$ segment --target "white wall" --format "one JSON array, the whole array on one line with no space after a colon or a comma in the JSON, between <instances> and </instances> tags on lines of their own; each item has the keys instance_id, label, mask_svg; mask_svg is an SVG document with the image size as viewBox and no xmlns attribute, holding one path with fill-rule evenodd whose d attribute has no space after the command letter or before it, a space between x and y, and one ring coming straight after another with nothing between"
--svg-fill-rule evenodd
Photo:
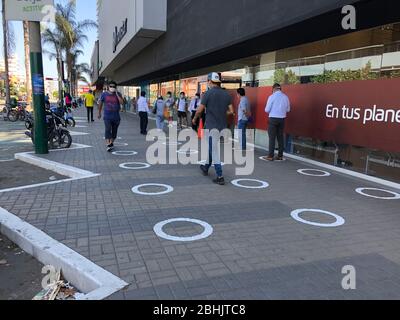
<instances>
[{"instance_id":1,"label":"white wall","mask_svg":"<svg viewBox=\"0 0 400 320\"><path fill-rule=\"evenodd\" d=\"M110 64L121 52L124 48L142 34L151 37L154 30L159 31L166 31L167 9L167 0L103 0L100 5L99 10L99 31L99 59L102 66L100 73L107 68ZM117 47L117 51L113 54L113 35L116 27L120 29L126 19L128 19L128 24L127 33Z\"/></svg>"}]
</instances>

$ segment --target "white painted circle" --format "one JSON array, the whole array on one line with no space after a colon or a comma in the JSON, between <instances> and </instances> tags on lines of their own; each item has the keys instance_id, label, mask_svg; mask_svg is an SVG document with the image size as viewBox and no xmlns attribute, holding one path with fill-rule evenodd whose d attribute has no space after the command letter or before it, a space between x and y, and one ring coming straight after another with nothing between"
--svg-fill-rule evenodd
<instances>
[{"instance_id":1,"label":"white painted circle","mask_svg":"<svg viewBox=\"0 0 400 320\"><path fill-rule=\"evenodd\" d=\"M129 144L128 143L114 142L114 146L120 147L129 146Z\"/></svg>"},{"instance_id":2,"label":"white painted circle","mask_svg":"<svg viewBox=\"0 0 400 320\"><path fill-rule=\"evenodd\" d=\"M194 154L198 154L200 152L196 150L178 150L177 153L182 154L190 154L190 155Z\"/></svg>"},{"instance_id":3,"label":"white painted circle","mask_svg":"<svg viewBox=\"0 0 400 320\"><path fill-rule=\"evenodd\" d=\"M303 175L317 177L327 177L332 175L329 172L321 170L313 169L300 169L296 171L298 172L298 173ZM308 172L317 172L320 174L313 174Z\"/></svg>"},{"instance_id":4,"label":"white painted circle","mask_svg":"<svg viewBox=\"0 0 400 320\"><path fill-rule=\"evenodd\" d=\"M132 190L133 193L141 195L154 196L167 194L173 191L174 189L173 187L168 185L162 184L155 184L149 183L151 184L144 184L133 187ZM140 189L144 187L148 187L149 186L162 187L166 189L165 191L152 193L145 192L141 192Z\"/></svg>"},{"instance_id":5,"label":"white painted circle","mask_svg":"<svg viewBox=\"0 0 400 320\"><path fill-rule=\"evenodd\" d=\"M175 218L177 219L172 219L161 222L155 225L154 230L157 236L164 239L177 242L191 242L205 239L212 235L213 231L213 227L209 224L203 221L194 219L180 218ZM176 222L188 222L196 224L201 225L204 229L203 233L199 235L191 237L181 237L171 236L167 234L163 231L164 226Z\"/></svg>"},{"instance_id":6,"label":"white painted circle","mask_svg":"<svg viewBox=\"0 0 400 320\"><path fill-rule=\"evenodd\" d=\"M208 160L203 160L201 161L200 161L196 164L202 165L206 165L207 161ZM221 162L221 166L225 166L225 163L223 162ZM214 167L214 164L213 165Z\"/></svg>"},{"instance_id":7,"label":"white painted circle","mask_svg":"<svg viewBox=\"0 0 400 320\"><path fill-rule=\"evenodd\" d=\"M234 186L242 188L251 189L264 189L269 187L269 183L268 183L264 181L253 179L238 179L231 182ZM255 182L260 183L260 186L245 186L240 183L244 182L246 181L251 182Z\"/></svg>"},{"instance_id":8,"label":"white painted circle","mask_svg":"<svg viewBox=\"0 0 400 320\"><path fill-rule=\"evenodd\" d=\"M138 170L150 168L151 166L150 164L138 162L127 162L129 163L124 163L119 165L120 168L130 170ZM138 165L135 167L131 167L131 165Z\"/></svg>"},{"instance_id":9,"label":"white painted circle","mask_svg":"<svg viewBox=\"0 0 400 320\"><path fill-rule=\"evenodd\" d=\"M163 142L163 145L170 146L178 146L184 144L181 142Z\"/></svg>"},{"instance_id":10,"label":"white painted circle","mask_svg":"<svg viewBox=\"0 0 400 320\"><path fill-rule=\"evenodd\" d=\"M265 156L259 157L260 160L267 162L284 162L288 160L285 158L282 159L284 160L277 161L279 160L269 161L265 159L264 160Z\"/></svg>"},{"instance_id":11,"label":"white painted circle","mask_svg":"<svg viewBox=\"0 0 400 320\"><path fill-rule=\"evenodd\" d=\"M233 148L234 151L239 151L254 152L255 150L256 149L252 149L246 148L248 149L244 150L241 148Z\"/></svg>"},{"instance_id":12,"label":"white painted circle","mask_svg":"<svg viewBox=\"0 0 400 320\"><path fill-rule=\"evenodd\" d=\"M298 209L300 210L296 210L291 213L292 218L301 223L314 226L328 228L338 227L344 225L345 223L345 219L340 216L336 214L327 211L315 209ZM335 218L336 222L329 224L317 223L306 220L300 217L300 214L304 212L313 212L325 214Z\"/></svg>"},{"instance_id":13,"label":"white painted circle","mask_svg":"<svg viewBox=\"0 0 400 320\"><path fill-rule=\"evenodd\" d=\"M396 200L400 199L400 194L398 193L387 190L375 188L359 188L355 191L361 195L372 198L376 199L387 200ZM390 197L386 197L376 196L365 193L365 191L376 191L383 192L393 195Z\"/></svg>"},{"instance_id":14,"label":"white painted circle","mask_svg":"<svg viewBox=\"0 0 400 320\"><path fill-rule=\"evenodd\" d=\"M111 153L114 155L121 156L130 156L137 155L138 153L134 151L116 151Z\"/></svg>"}]
</instances>

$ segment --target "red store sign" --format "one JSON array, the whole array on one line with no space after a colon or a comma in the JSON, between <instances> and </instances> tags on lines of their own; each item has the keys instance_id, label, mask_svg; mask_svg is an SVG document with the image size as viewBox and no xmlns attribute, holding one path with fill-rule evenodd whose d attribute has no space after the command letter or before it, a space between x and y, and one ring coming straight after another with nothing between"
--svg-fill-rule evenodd
<instances>
[{"instance_id":1,"label":"red store sign","mask_svg":"<svg viewBox=\"0 0 400 320\"><path fill-rule=\"evenodd\" d=\"M283 87L283 91L288 95L291 101L292 110L287 119L286 132L294 136L308 137L319 140L364 147L390 152L400 152L400 79L381 79L379 80L353 81L327 84L310 84L288 85ZM263 130L267 130L268 124L265 108L268 97L272 94L272 87L262 87L260 88L246 88L246 92L252 106L254 119L253 127ZM238 99L233 91L234 97L236 107L238 103Z\"/></svg>"}]
</instances>

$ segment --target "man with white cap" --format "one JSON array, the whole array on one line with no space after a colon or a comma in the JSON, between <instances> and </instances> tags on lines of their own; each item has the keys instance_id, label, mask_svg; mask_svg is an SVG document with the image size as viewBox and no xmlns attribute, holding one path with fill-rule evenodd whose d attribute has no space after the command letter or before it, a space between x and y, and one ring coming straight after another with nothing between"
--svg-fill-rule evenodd
<instances>
[{"instance_id":1,"label":"man with white cap","mask_svg":"<svg viewBox=\"0 0 400 320\"><path fill-rule=\"evenodd\" d=\"M208 75L208 83L209 89L202 98L200 106L197 110L196 114L193 119L193 124L196 124L198 119L202 116L203 113L206 109L207 114L205 128L208 135L209 151L209 157L206 165L202 165L201 168L203 175L207 176L209 170L213 163L218 177L212 181L215 183L221 185L225 185L220 157L220 143L221 131L227 128L227 113L235 115L232 103L232 99L229 93L221 88L221 79L218 73L213 72Z\"/></svg>"}]
</instances>

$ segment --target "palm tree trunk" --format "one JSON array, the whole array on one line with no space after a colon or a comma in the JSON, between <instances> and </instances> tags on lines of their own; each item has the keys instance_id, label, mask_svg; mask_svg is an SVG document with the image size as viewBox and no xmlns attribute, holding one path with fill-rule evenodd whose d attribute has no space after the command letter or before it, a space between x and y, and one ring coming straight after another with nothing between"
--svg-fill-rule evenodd
<instances>
[{"instance_id":1,"label":"palm tree trunk","mask_svg":"<svg viewBox=\"0 0 400 320\"><path fill-rule=\"evenodd\" d=\"M8 28L7 23L5 19L5 0L2 0L2 8L3 38L4 56L5 72L6 76L5 77L6 99L6 103L9 104L10 102L10 86L9 75L8 54L8 41L7 37L8 33Z\"/></svg>"},{"instance_id":2,"label":"palm tree trunk","mask_svg":"<svg viewBox=\"0 0 400 320\"><path fill-rule=\"evenodd\" d=\"M26 83L27 101L28 105L31 105L32 97L32 87L30 69L30 59L29 38L29 33L28 22L24 20L23 24L24 36L24 43L25 61L25 65Z\"/></svg>"}]
</instances>

